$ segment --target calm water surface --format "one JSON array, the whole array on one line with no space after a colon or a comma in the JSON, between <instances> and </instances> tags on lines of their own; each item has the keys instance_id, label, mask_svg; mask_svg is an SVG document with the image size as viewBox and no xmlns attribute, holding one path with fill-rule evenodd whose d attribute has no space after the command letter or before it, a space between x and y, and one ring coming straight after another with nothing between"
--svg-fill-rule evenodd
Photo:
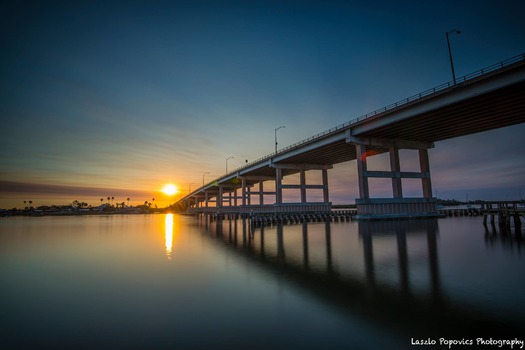
<instances>
[{"instance_id":1,"label":"calm water surface","mask_svg":"<svg viewBox=\"0 0 525 350\"><path fill-rule=\"evenodd\" d=\"M514 233L503 235L498 229L484 228L480 217L371 223L350 222L300 224L251 229L243 220L215 222L187 216L153 215L0 218L0 349L42 348L137 349L383 349L408 349L412 338L524 338L525 282L525 245Z\"/></svg>"}]
</instances>

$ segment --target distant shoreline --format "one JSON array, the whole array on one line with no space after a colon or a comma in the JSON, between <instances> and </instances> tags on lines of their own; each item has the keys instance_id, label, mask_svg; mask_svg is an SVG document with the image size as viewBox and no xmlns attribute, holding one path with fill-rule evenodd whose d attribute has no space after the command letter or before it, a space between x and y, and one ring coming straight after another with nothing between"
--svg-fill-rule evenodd
<instances>
[{"instance_id":1,"label":"distant shoreline","mask_svg":"<svg viewBox=\"0 0 525 350\"><path fill-rule=\"evenodd\" d=\"M52 211L26 210L8 210L0 209L0 217L12 217L16 216L23 217L32 217L55 216L94 216L129 215L161 214L172 213L180 213L167 209L158 209L146 211L142 210L130 211L94 211L96 210L88 211L60 211L56 212Z\"/></svg>"}]
</instances>

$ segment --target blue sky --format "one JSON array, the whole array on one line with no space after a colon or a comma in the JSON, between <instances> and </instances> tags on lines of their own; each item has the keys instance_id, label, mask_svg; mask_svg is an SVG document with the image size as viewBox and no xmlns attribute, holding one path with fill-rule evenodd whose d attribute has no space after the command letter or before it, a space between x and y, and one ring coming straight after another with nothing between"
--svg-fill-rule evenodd
<instances>
[{"instance_id":1,"label":"blue sky","mask_svg":"<svg viewBox=\"0 0 525 350\"><path fill-rule=\"evenodd\" d=\"M275 126L286 125L279 133L279 145L283 147L451 79L445 32L457 28L463 33L450 37L457 77L525 52L525 1L282 1L11 1L0 4L0 77L0 113L2 124L0 131L0 208L15 197L6 181L52 186L93 187L95 197L105 189L133 193L133 197L157 195L164 182L174 182L183 190L202 183L202 174L209 171L208 180L224 173L226 157L236 157L228 162L231 169L272 152ZM468 191L471 198L506 199L525 191L524 124L504 129L437 143L430 156L434 190L441 197L463 199ZM353 202L357 194L354 163L340 165L330 172L333 202ZM382 196L382 185L375 191Z\"/></svg>"}]
</instances>

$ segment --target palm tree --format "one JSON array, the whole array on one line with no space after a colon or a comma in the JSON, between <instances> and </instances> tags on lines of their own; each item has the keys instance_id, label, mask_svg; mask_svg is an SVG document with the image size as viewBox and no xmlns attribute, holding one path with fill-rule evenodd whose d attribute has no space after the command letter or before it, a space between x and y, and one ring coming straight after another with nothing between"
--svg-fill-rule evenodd
<instances>
[{"instance_id":1,"label":"palm tree","mask_svg":"<svg viewBox=\"0 0 525 350\"><path fill-rule=\"evenodd\" d=\"M103 202L103 198L100 198L101 204L101 206Z\"/></svg>"},{"instance_id":2,"label":"palm tree","mask_svg":"<svg viewBox=\"0 0 525 350\"><path fill-rule=\"evenodd\" d=\"M28 202L29 204L30 209L32 206L32 202L33 204L32 200L28 200L30 201Z\"/></svg>"},{"instance_id":3,"label":"palm tree","mask_svg":"<svg viewBox=\"0 0 525 350\"><path fill-rule=\"evenodd\" d=\"M129 197L127 198L128 206L129 206L130 197L129 199Z\"/></svg>"},{"instance_id":4,"label":"palm tree","mask_svg":"<svg viewBox=\"0 0 525 350\"><path fill-rule=\"evenodd\" d=\"M109 195L107 198L108 204L109 204L110 199Z\"/></svg>"},{"instance_id":5,"label":"palm tree","mask_svg":"<svg viewBox=\"0 0 525 350\"><path fill-rule=\"evenodd\" d=\"M24 199L24 209L27 209L27 205L25 204L27 203Z\"/></svg>"},{"instance_id":6,"label":"palm tree","mask_svg":"<svg viewBox=\"0 0 525 350\"><path fill-rule=\"evenodd\" d=\"M113 195L111 198L113 204L114 199Z\"/></svg>"}]
</instances>

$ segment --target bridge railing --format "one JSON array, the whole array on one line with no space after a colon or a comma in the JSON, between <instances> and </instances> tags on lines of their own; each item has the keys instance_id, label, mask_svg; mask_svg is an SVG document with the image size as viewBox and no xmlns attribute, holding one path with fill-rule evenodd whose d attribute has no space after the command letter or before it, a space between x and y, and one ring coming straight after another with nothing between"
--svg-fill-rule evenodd
<instances>
[{"instance_id":1,"label":"bridge railing","mask_svg":"<svg viewBox=\"0 0 525 350\"><path fill-rule=\"evenodd\" d=\"M277 155L282 154L290 150L327 136L345 128L391 110L401 107L428 97L432 95L465 83L469 81L497 71L519 63L525 61L525 53L513 57L458 78L454 81L450 81L437 86L391 104L331 128L305 139L281 149L277 152L264 156L242 166L227 174L226 176L247 168L263 161L271 159ZM219 179L209 182L206 186L211 185Z\"/></svg>"}]
</instances>

